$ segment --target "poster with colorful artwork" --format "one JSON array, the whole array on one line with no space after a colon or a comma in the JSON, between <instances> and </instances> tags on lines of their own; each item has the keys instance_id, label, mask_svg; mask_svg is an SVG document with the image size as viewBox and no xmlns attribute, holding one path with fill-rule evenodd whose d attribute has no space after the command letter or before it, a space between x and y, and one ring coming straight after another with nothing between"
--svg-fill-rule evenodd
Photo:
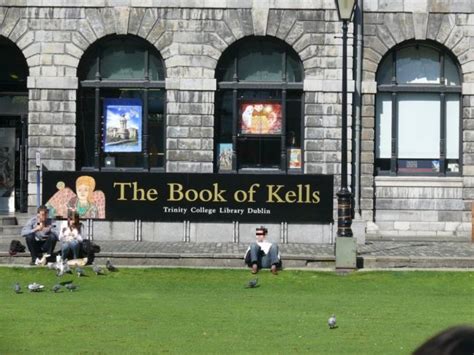
<instances>
[{"instance_id":1,"label":"poster with colorful artwork","mask_svg":"<svg viewBox=\"0 0 474 355\"><path fill-rule=\"evenodd\" d=\"M108 153L121 152L142 152L142 103L140 99L104 99L104 152Z\"/></svg>"},{"instance_id":2,"label":"poster with colorful artwork","mask_svg":"<svg viewBox=\"0 0 474 355\"><path fill-rule=\"evenodd\" d=\"M242 134L280 134L281 132L282 119L281 112L281 104L277 103L261 102L247 102L241 104L241 122L240 126Z\"/></svg>"},{"instance_id":3,"label":"poster with colorful artwork","mask_svg":"<svg viewBox=\"0 0 474 355\"><path fill-rule=\"evenodd\" d=\"M230 143L223 143L219 144L219 153L218 157L219 167L219 171L228 171L232 170L232 151L233 153L232 144Z\"/></svg>"},{"instance_id":4,"label":"poster with colorful artwork","mask_svg":"<svg viewBox=\"0 0 474 355\"><path fill-rule=\"evenodd\" d=\"M301 163L301 149L297 148L290 148L288 151L288 155L289 157L288 162L289 160L289 166L287 166L291 169L301 169L302 164Z\"/></svg>"}]
</instances>

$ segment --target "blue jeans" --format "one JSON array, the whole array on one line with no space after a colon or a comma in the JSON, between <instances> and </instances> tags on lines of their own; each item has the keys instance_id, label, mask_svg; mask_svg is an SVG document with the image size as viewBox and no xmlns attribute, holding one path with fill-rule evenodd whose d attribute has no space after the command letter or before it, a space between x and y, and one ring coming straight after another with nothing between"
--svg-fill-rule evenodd
<instances>
[{"instance_id":1,"label":"blue jeans","mask_svg":"<svg viewBox=\"0 0 474 355\"><path fill-rule=\"evenodd\" d=\"M66 259L71 251L72 251L73 255L73 259L77 259L79 254L80 244L77 240L67 242L63 242L61 251L61 255L63 259Z\"/></svg>"},{"instance_id":2,"label":"blue jeans","mask_svg":"<svg viewBox=\"0 0 474 355\"><path fill-rule=\"evenodd\" d=\"M250 265L257 264L259 268L269 268L273 265L279 266L280 262L278 244L273 243L270 248L268 254L265 254L257 243L252 243L250 246Z\"/></svg>"}]
</instances>

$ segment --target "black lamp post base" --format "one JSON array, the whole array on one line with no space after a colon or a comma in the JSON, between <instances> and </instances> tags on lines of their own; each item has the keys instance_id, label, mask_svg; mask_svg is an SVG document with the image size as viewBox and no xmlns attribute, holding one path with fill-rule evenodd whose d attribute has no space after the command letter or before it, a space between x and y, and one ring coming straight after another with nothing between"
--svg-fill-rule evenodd
<instances>
[{"instance_id":1,"label":"black lamp post base","mask_svg":"<svg viewBox=\"0 0 474 355\"><path fill-rule=\"evenodd\" d=\"M352 195L350 191L346 188L342 188L337 194L338 198L338 220L337 237L352 237L353 235L351 227L352 223L351 208L351 203Z\"/></svg>"}]
</instances>

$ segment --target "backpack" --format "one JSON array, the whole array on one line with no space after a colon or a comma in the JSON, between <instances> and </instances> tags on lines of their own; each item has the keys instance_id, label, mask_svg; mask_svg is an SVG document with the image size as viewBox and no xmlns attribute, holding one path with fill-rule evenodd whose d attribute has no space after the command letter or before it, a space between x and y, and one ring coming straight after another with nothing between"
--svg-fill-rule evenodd
<instances>
[{"instance_id":1,"label":"backpack","mask_svg":"<svg viewBox=\"0 0 474 355\"><path fill-rule=\"evenodd\" d=\"M88 260L87 264L91 264L94 260L95 256L96 253L100 253L101 249L99 245L95 244L92 240L86 239L82 241L81 246L81 252L83 256L88 258Z\"/></svg>"},{"instance_id":2,"label":"backpack","mask_svg":"<svg viewBox=\"0 0 474 355\"><path fill-rule=\"evenodd\" d=\"M21 253L25 252L26 247L18 240L12 240L10 244L9 252L10 256L16 255L17 253Z\"/></svg>"}]
</instances>

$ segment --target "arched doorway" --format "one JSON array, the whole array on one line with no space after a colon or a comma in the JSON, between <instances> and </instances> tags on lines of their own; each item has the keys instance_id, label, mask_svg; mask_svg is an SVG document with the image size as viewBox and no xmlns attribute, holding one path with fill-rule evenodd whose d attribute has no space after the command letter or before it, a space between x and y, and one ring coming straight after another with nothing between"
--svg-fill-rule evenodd
<instances>
[{"instance_id":1,"label":"arched doorway","mask_svg":"<svg viewBox=\"0 0 474 355\"><path fill-rule=\"evenodd\" d=\"M5 38L0 37L0 81L0 213L4 214L19 211L26 212L27 206L27 170L26 147L28 101L28 93L26 84L28 73L28 66L22 53L15 44Z\"/></svg>"}]
</instances>

